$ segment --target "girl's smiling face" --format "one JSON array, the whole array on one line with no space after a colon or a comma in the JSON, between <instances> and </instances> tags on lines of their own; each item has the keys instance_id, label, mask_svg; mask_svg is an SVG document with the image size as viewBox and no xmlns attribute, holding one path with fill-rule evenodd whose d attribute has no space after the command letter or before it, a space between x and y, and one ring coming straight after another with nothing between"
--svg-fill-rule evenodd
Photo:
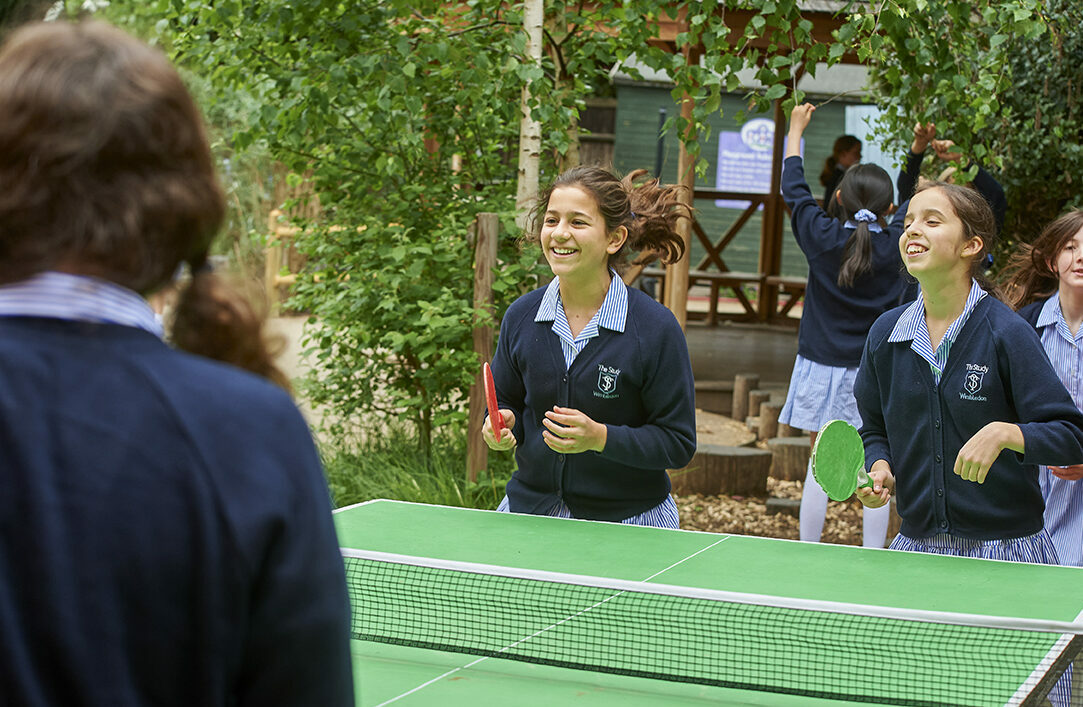
<instances>
[{"instance_id":1,"label":"girl's smiling face","mask_svg":"<svg viewBox=\"0 0 1083 707\"><path fill-rule=\"evenodd\" d=\"M1052 265L1055 270L1061 289L1079 290L1083 289L1083 229L1080 229L1064 243Z\"/></svg>"},{"instance_id":2,"label":"girl's smiling face","mask_svg":"<svg viewBox=\"0 0 1083 707\"><path fill-rule=\"evenodd\" d=\"M562 186L554 189L550 195L540 234L540 240L545 257L554 274L560 277L577 279L608 276L608 257L617 252L627 239L627 229L622 226L609 233L595 198L588 192L578 186Z\"/></svg>"},{"instance_id":3,"label":"girl's smiling face","mask_svg":"<svg viewBox=\"0 0 1083 707\"><path fill-rule=\"evenodd\" d=\"M946 273L957 267L969 273L972 258L980 252L983 244L980 237L965 238L966 229L949 199L940 188L931 188L919 192L910 200L905 219L905 227L899 242L901 255L908 272L920 281L926 275L933 273Z\"/></svg>"}]
</instances>

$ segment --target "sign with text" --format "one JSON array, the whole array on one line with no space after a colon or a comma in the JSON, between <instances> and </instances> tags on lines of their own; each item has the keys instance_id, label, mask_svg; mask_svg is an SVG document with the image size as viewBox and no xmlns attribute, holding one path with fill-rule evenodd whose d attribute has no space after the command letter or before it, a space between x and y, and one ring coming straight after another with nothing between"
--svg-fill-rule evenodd
<instances>
[{"instance_id":1,"label":"sign with text","mask_svg":"<svg viewBox=\"0 0 1083 707\"><path fill-rule=\"evenodd\" d=\"M716 176L716 189L730 192L765 194L770 191L772 164L772 152L775 126L773 121L761 118L747 121L739 132L729 131L720 132ZM714 202L718 207L744 210L750 205L750 201L721 199ZM804 139L802 139L801 150L803 155Z\"/></svg>"}]
</instances>

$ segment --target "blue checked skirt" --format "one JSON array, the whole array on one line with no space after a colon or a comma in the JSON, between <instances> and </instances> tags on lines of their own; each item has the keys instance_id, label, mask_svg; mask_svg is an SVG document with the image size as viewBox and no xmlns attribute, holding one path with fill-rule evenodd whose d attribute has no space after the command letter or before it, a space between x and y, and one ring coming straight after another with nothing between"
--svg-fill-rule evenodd
<instances>
[{"instance_id":1,"label":"blue checked skirt","mask_svg":"<svg viewBox=\"0 0 1083 707\"><path fill-rule=\"evenodd\" d=\"M623 524L679 529L679 519L678 510L675 502L671 496L667 496L661 504L640 514L619 521ZM564 518L574 518L571 512L561 499L543 515ZM508 499L506 495L496 509L501 512L510 512Z\"/></svg>"}]
</instances>

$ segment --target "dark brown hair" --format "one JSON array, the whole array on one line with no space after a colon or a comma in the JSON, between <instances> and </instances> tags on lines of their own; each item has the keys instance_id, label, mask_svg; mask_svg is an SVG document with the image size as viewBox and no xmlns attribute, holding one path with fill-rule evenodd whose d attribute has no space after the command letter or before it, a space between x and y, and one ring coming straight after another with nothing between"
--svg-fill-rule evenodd
<instances>
[{"instance_id":1,"label":"dark brown hair","mask_svg":"<svg viewBox=\"0 0 1083 707\"><path fill-rule=\"evenodd\" d=\"M1022 244L1011 257L1002 276L1006 300L1015 310L1039 299L1047 298L1059 289L1059 280L1054 263L1068 241L1083 229L1083 209L1072 209L1046 225L1032 244Z\"/></svg>"},{"instance_id":2,"label":"dark brown hair","mask_svg":"<svg viewBox=\"0 0 1083 707\"><path fill-rule=\"evenodd\" d=\"M610 256L609 262L614 267L619 266L628 250L656 252L663 263L675 263L683 257L685 250L684 238L676 231L678 219L691 217L691 208L680 201L682 186L663 186L645 170L635 170L621 179L607 170L590 166L581 166L566 171L541 193L531 213L531 237L538 239L551 194L557 187L578 187L592 195L605 222L606 232L610 233L622 225L628 229L628 237L620 251Z\"/></svg>"},{"instance_id":3,"label":"dark brown hair","mask_svg":"<svg viewBox=\"0 0 1083 707\"><path fill-rule=\"evenodd\" d=\"M963 236L965 240L975 237L981 238L983 245L981 250L972 260L970 274L984 290L997 297L1001 298L1001 290L985 275L990 266L989 257L994 249L996 238L996 223L991 207L984 197L974 189L951 183L936 181L929 181L922 184L915 189L914 195L932 189L940 189L948 200L963 225Z\"/></svg>"},{"instance_id":4,"label":"dark brown hair","mask_svg":"<svg viewBox=\"0 0 1083 707\"><path fill-rule=\"evenodd\" d=\"M883 229L887 227L886 217L890 211L893 202L894 190L890 176L879 166L871 163L854 165L846 171L837 191L841 206L836 212L841 223L854 220L857 226L850 235L843 249L837 281L841 287L852 287L857 278L872 271L871 238L870 223L854 219L858 211L866 210L875 215L877 224ZM836 195L832 194L827 197L834 200Z\"/></svg>"},{"instance_id":5,"label":"dark brown hair","mask_svg":"<svg viewBox=\"0 0 1083 707\"><path fill-rule=\"evenodd\" d=\"M839 156L848 151L861 144L861 140L852 135L842 135L836 139L833 145L832 153L825 161L820 177L821 184L825 187L832 181Z\"/></svg>"},{"instance_id":6,"label":"dark brown hair","mask_svg":"<svg viewBox=\"0 0 1083 707\"><path fill-rule=\"evenodd\" d=\"M178 318L193 328L179 339L185 349L241 365L234 355L252 331L241 325L204 330L202 321L237 321L256 316L250 306L235 305L205 266L209 247L224 215L224 200L199 111L175 69L160 52L102 22L71 24L60 22L27 26L14 32L0 49L0 224L0 284L14 282L51 269L100 277L145 295L171 282L181 263L187 263L193 273L189 292L182 296Z\"/></svg>"}]
</instances>

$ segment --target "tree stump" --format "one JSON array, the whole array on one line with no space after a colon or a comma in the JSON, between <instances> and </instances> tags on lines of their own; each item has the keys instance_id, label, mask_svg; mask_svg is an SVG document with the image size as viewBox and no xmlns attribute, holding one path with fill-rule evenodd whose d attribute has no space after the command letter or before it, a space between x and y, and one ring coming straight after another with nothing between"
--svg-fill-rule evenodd
<instances>
[{"instance_id":1,"label":"tree stump","mask_svg":"<svg viewBox=\"0 0 1083 707\"><path fill-rule=\"evenodd\" d=\"M750 373L736 374L734 385L732 405L733 409L732 419L739 420L745 420L749 415L749 394L751 390L758 388L759 384L759 375Z\"/></svg>"},{"instance_id":2,"label":"tree stump","mask_svg":"<svg viewBox=\"0 0 1083 707\"><path fill-rule=\"evenodd\" d=\"M784 423L779 423L777 437L794 437L803 435L805 431L792 427L788 424Z\"/></svg>"},{"instance_id":3,"label":"tree stump","mask_svg":"<svg viewBox=\"0 0 1083 707\"><path fill-rule=\"evenodd\" d=\"M759 389L749 391L748 416L760 416L761 405L769 401L771 397L770 391Z\"/></svg>"},{"instance_id":4,"label":"tree stump","mask_svg":"<svg viewBox=\"0 0 1083 707\"><path fill-rule=\"evenodd\" d=\"M807 467L810 455L810 442L807 436L800 437L776 437L767 441L768 448L773 455L773 459L770 476L778 480L791 481L802 480L806 479Z\"/></svg>"},{"instance_id":5,"label":"tree stump","mask_svg":"<svg viewBox=\"0 0 1083 707\"><path fill-rule=\"evenodd\" d=\"M757 434L759 440L767 440L778 436L778 420L783 404L768 402L761 404Z\"/></svg>"},{"instance_id":6,"label":"tree stump","mask_svg":"<svg viewBox=\"0 0 1083 707\"><path fill-rule=\"evenodd\" d=\"M701 444L689 465L683 469L670 471L674 494L683 494L765 496L767 492L767 480L772 460L771 452L753 447L739 447L709 444Z\"/></svg>"}]
</instances>

